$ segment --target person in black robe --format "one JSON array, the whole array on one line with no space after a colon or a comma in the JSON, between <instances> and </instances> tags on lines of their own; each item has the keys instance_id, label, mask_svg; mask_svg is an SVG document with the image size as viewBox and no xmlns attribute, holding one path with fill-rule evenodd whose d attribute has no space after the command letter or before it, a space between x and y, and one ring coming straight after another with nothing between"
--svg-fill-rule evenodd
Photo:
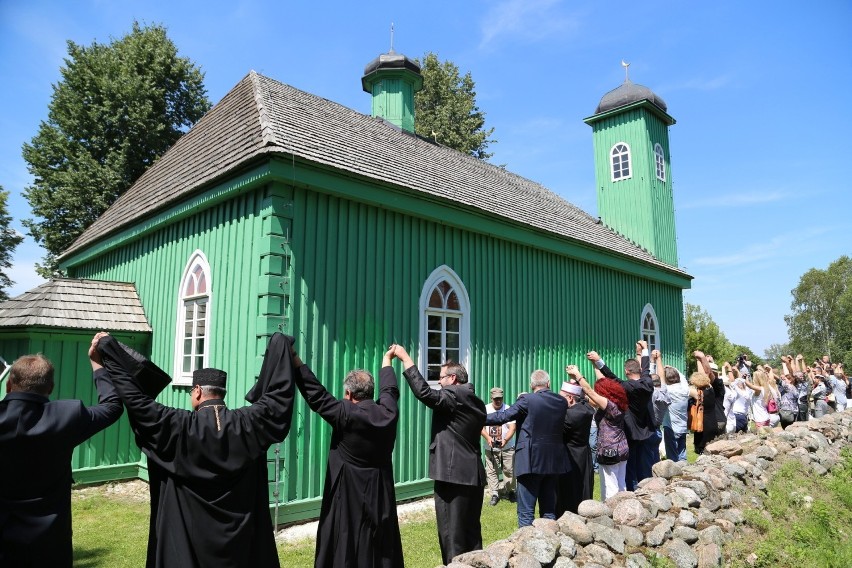
<instances>
[{"instance_id":1,"label":"person in black robe","mask_svg":"<svg viewBox=\"0 0 852 568\"><path fill-rule=\"evenodd\" d=\"M559 392L568 403L564 421L563 440L567 450L571 467L569 473L559 477L556 513L557 520L566 510L577 514L579 505L582 501L593 498L594 480L594 467L589 438L595 411L585 400L582 389L579 385L564 382Z\"/></svg>"},{"instance_id":2,"label":"person in black robe","mask_svg":"<svg viewBox=\"0 0 852 568\"><path fill-rule=\"evenodd\" d=\"M48 400L55 387L53 365L42 355L24 355L15 361L6 380L6 396L0 403L0 526L0 567L71 568L73 558L71 500L72 473L71 458L75 447L118 420L122 412L121 403L95 348L101 334L93 338L89 350L95 388L98 394L98 405L88 406L79 400Z\"/></svg>"},{"instance_id":3,"label":"person in black robe","mask_svg":"<svg viewBox=\"0 0 852 568\"><path fill-rule=\"evenodd\" d=\"M202 369L194 373L191 395L193 411L166 407L152 398L165 386L165 373L150 362L126 349L111 337L102 338L98 346L106 367L126 409L138 444L148 459L151 506L147 566L159 568L215 567L220 568L278 567L279 563L269 509L266 455L269 446L286 438L291 425L294 393L292 361L292 338L275 333L269 341L258 381L245 397L251 405L231 410L224 403L226 373L216 369Z\"/></svg>"},{"instance_id":4,"label":"person in black robe","mask_svg":"<svg viewBox=\"0 0 852 568\"><path fill-rule=\"evenodd\" d=\"M333 427L316 544L315 568L401 568L404 564L396 506L392 460L399 415L398 402L400 394L395 373L390 364L393 354L392 349L384 355L379 376L379 398L374 400L374 379L366 370L352 370L344 380L344 400L336 400L317 379L309 367L294 355L296 385L310 408Z\"/></svg>"}]
</instances>

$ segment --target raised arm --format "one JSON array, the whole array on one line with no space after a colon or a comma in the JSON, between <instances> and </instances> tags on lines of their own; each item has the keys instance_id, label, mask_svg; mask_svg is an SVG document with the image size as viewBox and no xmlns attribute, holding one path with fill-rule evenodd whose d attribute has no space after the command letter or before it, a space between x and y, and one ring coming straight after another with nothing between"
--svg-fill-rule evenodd
<instances>
[{"instance_id":1,"label":"raised arm","mask_svg":"<svg viewBox=\"0 0 852 568\"><path fill-rule=\"evenodd\" d=\"M567 368L569 374L575 378L587 397L593 401L600 409L606 409L608 403L608 399L596 393L592 387L582 375L576 365L569 365Z\"/></svg>"},{"instance_id":2,"label":"raised arm","mask_svg":"<svg viewBox=\"0 0 852 568\"><path fill-rule=\"evenodd\" d=\"M445 412L450 412L454 411L457 403L454 395L446 389L432 389L416 367L412 359L404 348L399 345L391 345L393 355L401 361L404 369L404 375L409 386L415 397L427 406L435 410Z\"/></svg>"},{"instance_id":3,"label":"raised arm","mask_svg":"<svg viewBox=\"0 0 852 568\"><path fill-rule=\"evenodd\" d=\"M89 357L93 372L93 379L98 395L98 405L84 407L84 422L77 434L80 443L117 421L123 412L123 408L118 394L110 380L109 372L103 366L102 357L96 346L100 339L108 335L106 332L100 332L94 336L88 351Z\"/></svg>"},{"instance_id":4,"label":"raised arm","mask_svg":"<svg viewBox=\"0 0 852 568\"><path fill-rule=\"evenodd\" d=\"M598 371L600 371L600 376L610 378L617 380L620 380L606 365L604 361L596 351L591 351L586 354L587 359L592 362L596 370L596 376Z\"/></svg>"},{"instance_id":5,"label":"raised arm","mask_svg":"<svg viewBox=\"0 0 852 568\"><path fill-rule=\"evenodd\" d=\"M696 350L693 354L699 366L699 369L709 377L713 378L713 373L706 355L700 350Z\"/></svg>"}]
</instances>

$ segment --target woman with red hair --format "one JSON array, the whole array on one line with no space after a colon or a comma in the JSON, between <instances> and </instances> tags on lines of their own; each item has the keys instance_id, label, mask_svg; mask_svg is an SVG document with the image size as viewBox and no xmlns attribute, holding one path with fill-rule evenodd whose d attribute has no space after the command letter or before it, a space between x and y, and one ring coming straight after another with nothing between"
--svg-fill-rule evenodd
<instances>
[{"instance_id":1,"label":"woman with red hair","mask_svg":"<svg viewBox=\"0 0 852 568\"><path fill-rule=\"evenodd\" d=\"M598 425L597 456L600 477L601 499L603 501L619 492L626 490L625 475L629 451L624 428L625 416L628 406L627 394L619 381L605 377L595 366L597 378L593 389L575 366L570 364L566 369L568 373L575 377L590 402L597 409L595 420Z\"/></svg>"}]
</instances>

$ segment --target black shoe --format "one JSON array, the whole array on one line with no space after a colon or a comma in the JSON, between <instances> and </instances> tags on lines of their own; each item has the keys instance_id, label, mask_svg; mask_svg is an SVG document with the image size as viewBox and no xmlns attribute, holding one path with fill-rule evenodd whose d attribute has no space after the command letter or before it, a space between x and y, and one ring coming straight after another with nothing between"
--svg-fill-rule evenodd
<instances>
[{"instance_id":1,"label":"black shoe","mask_svg":"<svg viewBox=\"0 0 852 568\"><path fill-rule=\"evenodd\" d=\"M515 491L510 491L508 495L508 499L510 503L516 503L516 495Z\"/></svg>"},{"instance_id":2,"label":"black shoe","mask_svg":"<svg viewBox=\"0 0 852 568\"><path fill-rule=\"evenodd\" d=\"M492 506L496 506L499 501L499 496L497 495L492 495L490 501L490 505Z\"/></svg>"}]
</instances>

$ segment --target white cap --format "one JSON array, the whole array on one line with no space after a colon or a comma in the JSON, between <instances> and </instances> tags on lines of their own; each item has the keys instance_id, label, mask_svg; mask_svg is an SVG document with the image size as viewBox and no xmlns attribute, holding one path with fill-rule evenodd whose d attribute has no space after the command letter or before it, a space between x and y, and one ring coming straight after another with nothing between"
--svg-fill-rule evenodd
<instances>
[{"instance_id":1,"label":"white cap","mask_svg":"<svg viewBox=\"0 0 852 568\"><path fill-rule=\"evenodd\" d=\"M573 384L569 382L563 382L560 390L567 393L575 396L579 396L583 394L583 390L580 386Z\"/></svg>"}]
</instances>

